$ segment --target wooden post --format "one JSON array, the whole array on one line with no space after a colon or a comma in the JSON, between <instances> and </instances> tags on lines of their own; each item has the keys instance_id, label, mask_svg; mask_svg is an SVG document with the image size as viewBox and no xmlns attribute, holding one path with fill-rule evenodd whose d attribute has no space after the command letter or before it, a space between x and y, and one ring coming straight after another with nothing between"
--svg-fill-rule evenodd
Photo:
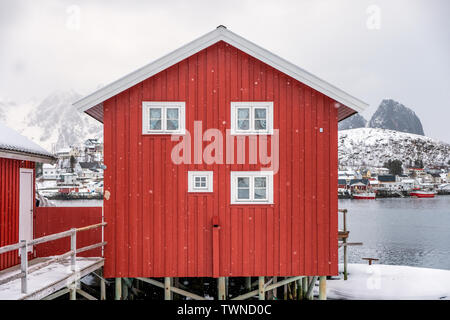
<instances>
[{"instance_id":1,"label":"wooden post","mask_svg":"<svg viewBox=\"0 0 450 320\"><path fill-rule=\"evenodd\" d=\"M27 292L27 287L28 267L28 261L27 246L27 242L26 240L22 240L19 242L23 245L20 249L21 259L21 292L26 294Z\"/></svg>"},{"instance_id":2,"label":"wooden post","mask_svg":"<svg viewBox=\"0 0 450 320\"><path fill-rule=\"evenodd\" d=\"M265 300L265 294L264 283L265 277L261 276L260 276L258 280L259 296L259 300Z\"/></svg>"},{"instance_id":3,"label":"wooden post","mask_svg":"<svg viewBox=\"0 0 450 320\"><path fill-rule=\"evenodd\" d=\"M70 300L76 300L76 296L77 290L76 292L77 285L75 281L72 285L71 283L70 290Z\"/></svg>"},{"instance_id":4,"label":"wooden post","mask_svg":"<svg viewBox=\"0 0 450 320\"><path fill-rule=\"evenodd\" d=\"M320 276L319 283L319 300L326 300L327 295L326 288L326 276Z\"/></svg>"},{"instance_id":5,"label":"wooden post","mask_svg":"<svg viewBox=\"0 0 450 320\"><path fill-rule=\"evenodd\" d=\"M344 280L347 280L348 278L347 265L347 248L346 244L347 240L345 236L343 239L344 253ZM346 215L347 211L345 208L343 211L343 231L345 232L347 231L346 222Z\"/></svg>"},{"instance_id":6,"label":"wooden post","mask_svg":"<svg viewBox=\"0 0 450 320\"><path fill-rule=\"evenodd\" d=\"M303 291L302 290L302 280L297 280L297 300L302 300L303 297L302 296Z\"/></svg>"},{"instance_id":7,"label":"wooden post","mask_svg":"<svg viewBox=\"0 0 450 320\"><path fill-rule=\"evenodd\" d=\"M226 299L225 290L225 277L219 277L218 280L218 300L224 300Z\"/></svg>"},{"instance_id":8,"label":"wooden post","mask_svg":"<svg viewBox=\"0 0 450 320\"><path fill-rule=\"evenodd\" d=\"M115 278L115 300L121 300L122 298L122 283L121 278Z\"/></svg>"},{"instance_id":9,"label":"wooden post","mask_svg":"<svg viewBox=\"0 0 450 320\"><path fill-rule=\"evenodd\" d=\"M287 284L286 284L282 287L284 287L284 300L287 300L288 296ZM287 279L287 277L284 278Z\"/></svg>"},{"instance_id":10,"label":"wooden post","mask_svg":"<svg viewBox=\"0 0 450 320\"><path fill-rule=\"evenodd\" d=\"M103 277L103 269L104 268L100 269L100 273L101 277L100 282L100 300L106 300L106 290L105 281Z\"/></svg>"},{"instance_id":11,"label":"wooden post","mask_svg":"<svg viewBox=\"0 0 450 320\"><path fill-rule=\"evenodd\" d=\"M171 293L172 278L170 277L165 277L164 280L164 288L165 292L164 299L167 300L172 300L172 291Z\"/></svg>"},{"instance_id":12,"label":"wooden post","mask_svg":"<svg viewBox=\"0 0 450 320\"><path fill-rule=\"evenodd\" d=\"M274 288L273 291L273 296L274 300L277 300L277 288ZM278 282L277 277L274 277L273 280L273 284L276 284Z\"/></svg>"},{"instance_id":13,"label":"wooden post","mask_svg":"<svg viewBox=\"0 0 450 320\"><path fill-rule=\"evenodd\" d=\"M302 299L307 299L307 296L306 296L308 288L308 277L305 276L302 280Z\"/></svg>"},{"instance_id":14,"label":"wooden post","mask_svg":"<svg viewBox=\"0 0 450 320\"><path fill-rule=\"evenodd\" d=\"M70 247L73 252L71 256L71 271L74 272L76 271L76 228L72 228L71 230L71 234Z\"/></svg>"},{"instance_id":15,"label":"wooden post","mask_svg":"<svg viewBox=\"0 0 450 320\"><path fill-rule=\"evenodd\" d=\"M127 300L128 298L128 278L123 278L122 289L122 296L123 300Z\"/></svg>"},{"instance_id":16,"label":"wooden post","mask_svg":"<svg viewBox=\"0 0 450 320\"><path fill-rule=\"evenodd\" d=\"M245 280L245 287L247 291L251 291L252 287L251 281L251 277L246 277Z\"/></svg>"}]
</instances>

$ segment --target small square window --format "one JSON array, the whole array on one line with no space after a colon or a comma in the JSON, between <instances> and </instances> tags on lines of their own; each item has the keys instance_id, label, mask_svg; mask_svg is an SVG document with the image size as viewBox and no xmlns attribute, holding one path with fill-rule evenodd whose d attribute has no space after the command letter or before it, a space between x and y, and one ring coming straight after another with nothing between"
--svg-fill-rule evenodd
<instances>
[{"instance_id":1,"label":"small square window","mask_svg":"<svg viewBox=\"0 0 450 320\"><path fill-rule=\"evenodd\" d=\"M273 102L231 102L231 133L238 135L263 134L273 134Z\"/></svg>"},{"instance_id":2,"label":"small square window","mask_svg":"<svg viewBox=\"0 0 450 320\"><path fill-rule=\"evenodd\" d=\"M189 171L188 174L188 181L189 185L188 188L188 192L213 192L213 172L211 171Z\"/></svg>"},{"instance_id":3,"label":"small square window","mask_svg":"<svg viewBox=\"0 0 450 320\"><path fill-rule=\"evenodd\" d=\"M252 171L248 172L234 171L231 174L231 204L262 204L273 203L273 172L269 171Z\"/></svg>"},{"instance_id":4,"label":"small square window","mask_svg":"<svg viewBox=\"0 0 450 320\"><path fill-rule=\"evenodd\" d=\"M143 102L143 123L142 134L184 134L185 130L185 102L155 102Z\"/></svg>"}]
</instances>

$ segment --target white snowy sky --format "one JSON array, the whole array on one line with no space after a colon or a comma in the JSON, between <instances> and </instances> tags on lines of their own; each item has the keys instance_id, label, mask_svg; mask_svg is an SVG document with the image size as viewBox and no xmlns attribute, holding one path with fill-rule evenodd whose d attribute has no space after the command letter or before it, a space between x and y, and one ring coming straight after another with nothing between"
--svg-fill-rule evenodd
<instances>
[{"instance_id":1,"label":"white snowy sky","mask_svg":"<svg viewBox=\"0 0 450 320\"><path fill-rule=\"evenodd\" d=\"M190 1L112 1L18 0L12 1L0 0L0 99L9 99L22 103L34 99L39 100L56 90L74 90L83 94L89 93L102 84L107 84L149 62L210 31L220 24L326 80L370 104L370 108L362 115L369 118L383 98L392 98L413 109L422 120L426 135L450 142L450 21L450 0L370 0L326 0L268 1L264 0ZM367 24L370 15L367 11L372 4L380 9L380 29L368 29ZM79 25L74 12L79 9Z\"/></svg>"}]
</instances>

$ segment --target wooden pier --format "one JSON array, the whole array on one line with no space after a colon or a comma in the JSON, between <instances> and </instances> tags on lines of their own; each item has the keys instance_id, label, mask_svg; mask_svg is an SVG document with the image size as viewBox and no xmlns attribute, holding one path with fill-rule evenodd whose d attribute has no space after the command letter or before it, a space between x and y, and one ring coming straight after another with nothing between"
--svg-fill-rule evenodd
<instances>
[{"instance_id":1,"label":"wooden pier","mask_svg":"<svg viewBox=\"0 0 450 320\"><path fill-rule=\"evenodd\" d=\"M21 257L21 264L17 265L4 270L0 271L0 300L19 300L50 299L57 297L70 292L70 298L75 300L77 293L86 298L91 300L96 298L85 292L79 286L80 279L86 275L102 268L104 264L104 257L77 257L77 253L84 252L105 246L106 242L97 243L80 248L76 248L77 233L97 228L104 227L106 223L101 223L81 228L73 228L69 230L35 239L6 246L0 248L0 254L12 251L18 251ZM70 236L70 250L60 255L55 256L38 258L28 261L28 248L32 246L64 238ZM101 285L102 290L100 298L105 299L103 277Z\"/></svg>"}]
</instances>

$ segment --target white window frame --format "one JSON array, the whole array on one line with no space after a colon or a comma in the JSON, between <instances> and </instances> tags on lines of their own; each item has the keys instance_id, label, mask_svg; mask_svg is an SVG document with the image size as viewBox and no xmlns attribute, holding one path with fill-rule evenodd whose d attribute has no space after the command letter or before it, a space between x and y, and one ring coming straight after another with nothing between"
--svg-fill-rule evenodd
<instances>
[{"instance_id":1,"label":"white window frame","mask_svg":"<svg viewBox=\"0 0 450 320\"><path fill-rule=\"evenodd\" d=\"M231 180L230 183L231 191L230 189L231 200L231 204L250 204L254 205L261 204L273 204L273 188L274 190L273 181L273 171L231 171L230 176ZM254 199L254 177L266 177L266 199ZM249 177L249 193L250 199L240 200L238 198L238 185L237 181L239 177Z\"/></svg>"},{"instance_id":2,"label":"white window frame","mask_svg":"<svg viewBox=\"0 0 450 320\"><path fill-rule=\"evenodd\" d=\"M146 135L153 134L174 134L181 135L185 134L185 130L186 126L185 121L185 102L167 102L147 101L143 101L142 104L142 134ZM179 116L178 125L178 130L166 130L167 111L165 111L169 108L177 108ZM161 108L161 130L150 130L150 108Z\"/></svg>"},{"instance_id":3,"label":"white window frame","mask_svg":"<svg viewBox=\"0 0 450 320\"><path fill-rule=\"evenodd\" d=\"M273 102L231 102L231 135L273 135L273 130L274 126L273 121ZM239 108L249 108L250 113L249 116L249 130L240 130L238 127L238 117L237 112ZM266 109L266 130L255 130L255 124L254 109L259 109L261 108Z\"/></svg>"},{"instance_id":4,"label":"white window frame","mask_svg":"<svg viewBox=\"0 0 450 320\"><path fill-rule=\"evenodd\" d=\"M188 192L213 192L213 171L188 171ZM206 187L195 187L195 178L198 177L206 177Z\"/></svg>"}]
</instances>

